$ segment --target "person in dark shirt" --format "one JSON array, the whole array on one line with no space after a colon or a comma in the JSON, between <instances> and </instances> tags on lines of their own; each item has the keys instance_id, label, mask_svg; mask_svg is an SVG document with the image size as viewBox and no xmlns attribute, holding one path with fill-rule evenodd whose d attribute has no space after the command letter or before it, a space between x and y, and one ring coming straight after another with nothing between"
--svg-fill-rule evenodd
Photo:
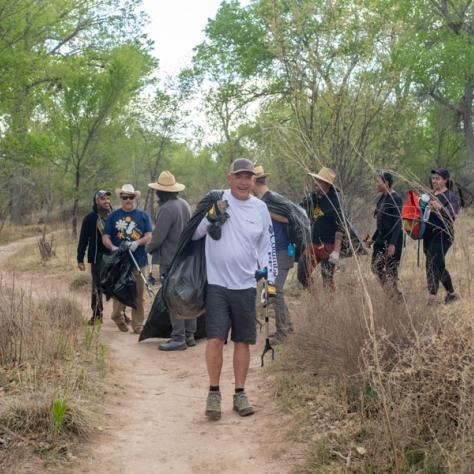
<instances>
[{"instance_id":1,"label":"person in dark shirt","mask_svg":"<svg viewBox=\"0 0 474 474\"><path fill-rule=\"evenodd\" d=\"M116 189L116 194L121 198L121 208L115 210L108 217L104 227L102 242L106 248L112 252L116 251L122 242L126 243L142 273L145 271L148 262L145 247L152 237L152 226L150 217L145 211L137 208L137 201L142 194L130 184L124 184L121 189ZM132 329L135 334L141 334L144 318L144 283L137 269L133 269L133 274L135 278L137 293L137 308L132 310ZM128 329L123 313L125 306L113 297L113 308L111 318L120 330L127 333Z\"/></svg>"},{"instance_id":2,"label":"person in dark shirt","mask_svg":"<svg viewBox=\"0 0 474 474\"><path fill-rule=\"evenodd\" d=\"M445 257L454 240L454 221L460 209L460 204L458 196L450 190L451 184L449 172L445 167L431 170L431 183L433 191L428 205L430 212L423 237L423 248L426 259L426 274L430 298L429 303L435 303L440 283L444 286L447 292L444 303L449 303L459 298L455 292L451 277L445 265Z\"/></svg>"},{"instance_id":3,"label":"person in dark shirt","mask_svg":"<svg viewBox=\"0 0 474 474\"><path fill-rule=\"evenodd\" d=\"M294 267L294 256L290 255L288 250L289 246L289 233L288 226L289 222L288 218L282 215L270 212L274 232L278 271L275 283L276 289L276 297L274 300L276 331L274 336L271 341L271 345L275 345L285 340L288 334L292 329L288 308L284 299L284 287L286 279L290 269ZM256 182L253 190L253 194L264 202L268 202L271 197L272 193L268 187L266 179L270 175L264 172L263 166L255 166Z\"/></svg>"},{"instance_id":4,"label":"person in dark shirt","mask_svg":"<svg viewBox=\"0 0 474 474\"><path fill-rule=\"evenodd\" d=\"M300 205L305 209L312 223L311 232L312 243L305 249L298 262L298 278L305 288L311 286L311 276L315 267L320 263L324 289L335 289L334 274L336 265L339 260L344 227L340 202L334 187L336 173L328 168L322 168L318 174L308 173L314 180L314 192L303 200Z\"/></svg>"},{"instance_id":5,"label":"person in dark shirt","mask_svg":"<svg viewBox=\"0 0 474 474\"><path fill-rule=\"evenodd\" d=\"M82 222L79 240L77 250L77 263L80 271L85 271L84 257L87 249L87 260L91 267L92 284L91 291L91 302L92 316L88 323L90 325L94 325L96 321L102 322L103 318L103 303L102 292L100 288L100 276L102 255L109 252L102 243L102 236L106 220L111 211L110 200L111 192L104 190L99 190L94 194L93 207L91 212L85 216Z\"/></svg>"},{"instance_id":6,"label":"person in dark shirt","mask_svg":"<svg viewBox=\"0 0 474 474\"><path fill-rule=\"evenodd\" d=\"M392 189L393 183L393 177L389 172L384 172L376 179L376 189L381 195L376 205L374 216L376 219L376 229L371 239L366 242L369 247L373 244L372 269L379 279L388 296L396 296L400 297L401 293L398 288L398 270L401 258L403 245L402 221L401 217L402 199L398 193Z\"/></svg>"}]
</instances>

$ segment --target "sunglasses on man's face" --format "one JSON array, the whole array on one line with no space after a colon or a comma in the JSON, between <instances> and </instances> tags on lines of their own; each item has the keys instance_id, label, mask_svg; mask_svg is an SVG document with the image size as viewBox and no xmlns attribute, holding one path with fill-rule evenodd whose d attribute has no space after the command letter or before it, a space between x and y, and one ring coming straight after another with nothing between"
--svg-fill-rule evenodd
<instances>
[{"instance_id":1,"label":"sunglasses on man's face","mask_svg":"<svg viewBox=\"0 0 474 474\"><path fill-rule=\"evenodd\" d=\"M135 196L126 195L122 195L120 196L122 200L134 200L135 198Z\"/></svg>"}]
</instances>

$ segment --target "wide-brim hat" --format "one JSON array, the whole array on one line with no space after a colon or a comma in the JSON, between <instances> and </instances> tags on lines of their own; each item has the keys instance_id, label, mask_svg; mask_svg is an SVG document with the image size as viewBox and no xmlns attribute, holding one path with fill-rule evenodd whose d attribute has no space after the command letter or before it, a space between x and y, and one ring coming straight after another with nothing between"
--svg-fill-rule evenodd
<instances>
[{"instance_id":1,"label":"wide-brim hat","mask_svg":"<svg viewBox=\"0 0 474 474\"><path fill-rule=\"evenodd\" d=\"M259 165L258 165L254 167L255 175L257 179L262 178L268 177L271 174L269 173L265 173L264 170L263 166Z\"/></svg>"},{"instance_id":2,"label":"wide-brim hat","mask_svg":"<svg viewBox=\"0 0 474 474\"><path fill-rule=\"evenodd\" d=\"M185 184L177 183L174 176L170 171L164 171L160 173L157 182L148 184L148 187L155 190L166 192L179 192L185 190Z\"/></svg>"},{"instance_id":3,"label":"wide-brim hat","mask_svg":"<svg viewBox=\"0 0 474 474\"><path fill-rule=\"evenodd\" d=\"M119 196L123 194L126 195L134 195L137 199L141 197L141 192L137 190L135 190L134 186L130 184L125 184L120 188L116 188L115 191L116 195Z\"/></svg>"},{"instance_id":4,"label":"wide-brim hat","mask_svg":"<svg viewBox=\"0 0 474 474\"><path fill-rule=\"evenodd\" d=\"M322 181L329 184L333 186L335 185L336 174L335 171L329 168L325 167L321 168L321 169L318 174L313 173L309 172L308 175L309 175L315 179Z\"/></svg>"}]
</instances>

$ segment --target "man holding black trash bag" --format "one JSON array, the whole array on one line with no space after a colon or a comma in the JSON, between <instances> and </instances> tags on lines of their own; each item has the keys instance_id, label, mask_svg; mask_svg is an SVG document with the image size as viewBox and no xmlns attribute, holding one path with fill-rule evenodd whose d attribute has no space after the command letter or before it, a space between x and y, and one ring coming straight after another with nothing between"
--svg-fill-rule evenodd
<instances>
[{"instance_id":1,"label":"man holding black trash bag","mask_svg":"<svg viewBox=\"0 0 474 474\"><path fill-rule=\"evenodd\" d=\"M156 191L160 206L151 240L146 246L146 251L152 255L152 262L159 265L160 276L162 284L177 249L182 231L190 219L191 213L189 204L177 194L185 189L185 185L176 182L175 177L168 171L162 171L156 183L151 183L147 186ZM196 330L196 319L176 319L170 311L170 318L172 326L171 340L159 344L159 350L166 351L184 350L188 347L192 347L196 345L194 337Z\"/></svg>"},{"instance_id":2,"label":"man holding black trash bag","mask_svg":"<svg viewBox=\"0 0 474 474\"><path fill-rule=\"evenodd\" d=\"M116 194L121 198L121 208L117 209L111 213L106 222L102 239L104 246L114 253L124 241L132 253L142 273L146 270L147 262L147 257L144 246L150 241L152 234L152 225L149 215L143 210L137 208L137 200L141 195L140 191L135 190L131 184L124 184L121 189L116 189ZM137 297L137 308L132 310L132 329L135 334L140 334L143 326L144 316L144 282L137 268L133 272L136 281ZM111 318L122 332L128 332L128 327L123 316L124 305L114 298Z\"/></svg>"},{"instance_id":3,"label":"man holding black trash bag","mask_svg":"<svg viewBox=\"0 0 474 474\"><path fill-rule=\"evenodd\" d=\"M269 290L275 291L274 282L277 275L277 266L273 230L270 215L265 204L251 195L255 180L255 172L253 164L248 159L237 159L232 164L227 179L231 189L225 190L220 201L215 204L197 227L192 239L197 240L206 236L205 247L206 267L208 284L206 298L206 328L207 334L206 361L210 384L205 414L210 420L218 420L221 416L221 396L219 384L223 361L223 347L231 328L231 339L234 343L234 364L235 392L233 400L233 408L241 417L253 414L254 410L247 398L244 388L250 361L250 344L256 343L256 286L255 273L258 267L266 267Z\"/></svg>"}]
</instances>

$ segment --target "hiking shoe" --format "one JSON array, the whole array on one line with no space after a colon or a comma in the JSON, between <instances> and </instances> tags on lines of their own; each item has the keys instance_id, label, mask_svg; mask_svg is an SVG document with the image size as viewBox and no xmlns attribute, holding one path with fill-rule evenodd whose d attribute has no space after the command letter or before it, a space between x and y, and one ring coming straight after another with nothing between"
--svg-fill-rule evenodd
<instances>
[{"instance_id":1,"label":"hiking shoe","mask_svg":"<svg viewBox=\"0 0 474 474\"><path fill-rule=\"evenodd\" d=\"M453 292L454 293L447 293L447 294L444 301L445 304L448 304L452 302L456 301L460 299L458 295L457 294Z\"/></svg>"},{"instance_id":2,"label":"hiking shoe","mask_svg":"<svg viewBox=\"0 0 474 474\"><path fill-rule=\"evenodd\" d=\"M115 323L120 331L124 332L128 332L129 331L129 327L128 326L123 319L119 319L121 320L114 320Z\"/></svg>"},{"instance_id":3,"label":"hiking shoe","mask_svg":"<svg viewBox=\"0 0 474 474\"><path fill-rule=\"evenodd\" d=\"M208 394L206 404L205 416L211 420L216 421L221 418L221 393L217 391L209 391Z\"/></svg>"},{"instance_id":4,"label":"hiking shoe","mask_svg":"<svg viewBox=\"0 0 474 474\"><path fill-rule=\"evenodd\" d=\"M166 342L164 342L159 344L159 350L164 351L179 351L186 350L187 346L185 341L174 340L170 340Z\"/></svg>"},{"instance_id":5,"label":"hiking shoe","mask_svg":"<svg viewBox=\"0 0 474 474\"><path fill-rule=\"evenodd\" d=\"M141 334L142 330L143 330L143 326L139 326L135 328L134 327L133 332L135 334Z\"/></svg>"},{"instance_id":6,"label":"hiking shoe","mask_svg":"<svg viewBox=\"0 0 474 474\"><path fill-rule=\"evenodd\" d=\"M245 393L246 392L239 392L234 394L233 399L233 409L238 412L239 416L248 416L254 414L254 408L250 404Z\"/></svg>"},{"instance_id":7,"label":"hiking shoe","mask_svg":"<svg viewBox=\"0 0 474 474\"><path fill-rule=\"evenodd\" d=\"M186 343L187 347L192 347L196 346L196 342L194 336L189 336L191 337L186 337Z\"/></svg>"}]
</instances>

